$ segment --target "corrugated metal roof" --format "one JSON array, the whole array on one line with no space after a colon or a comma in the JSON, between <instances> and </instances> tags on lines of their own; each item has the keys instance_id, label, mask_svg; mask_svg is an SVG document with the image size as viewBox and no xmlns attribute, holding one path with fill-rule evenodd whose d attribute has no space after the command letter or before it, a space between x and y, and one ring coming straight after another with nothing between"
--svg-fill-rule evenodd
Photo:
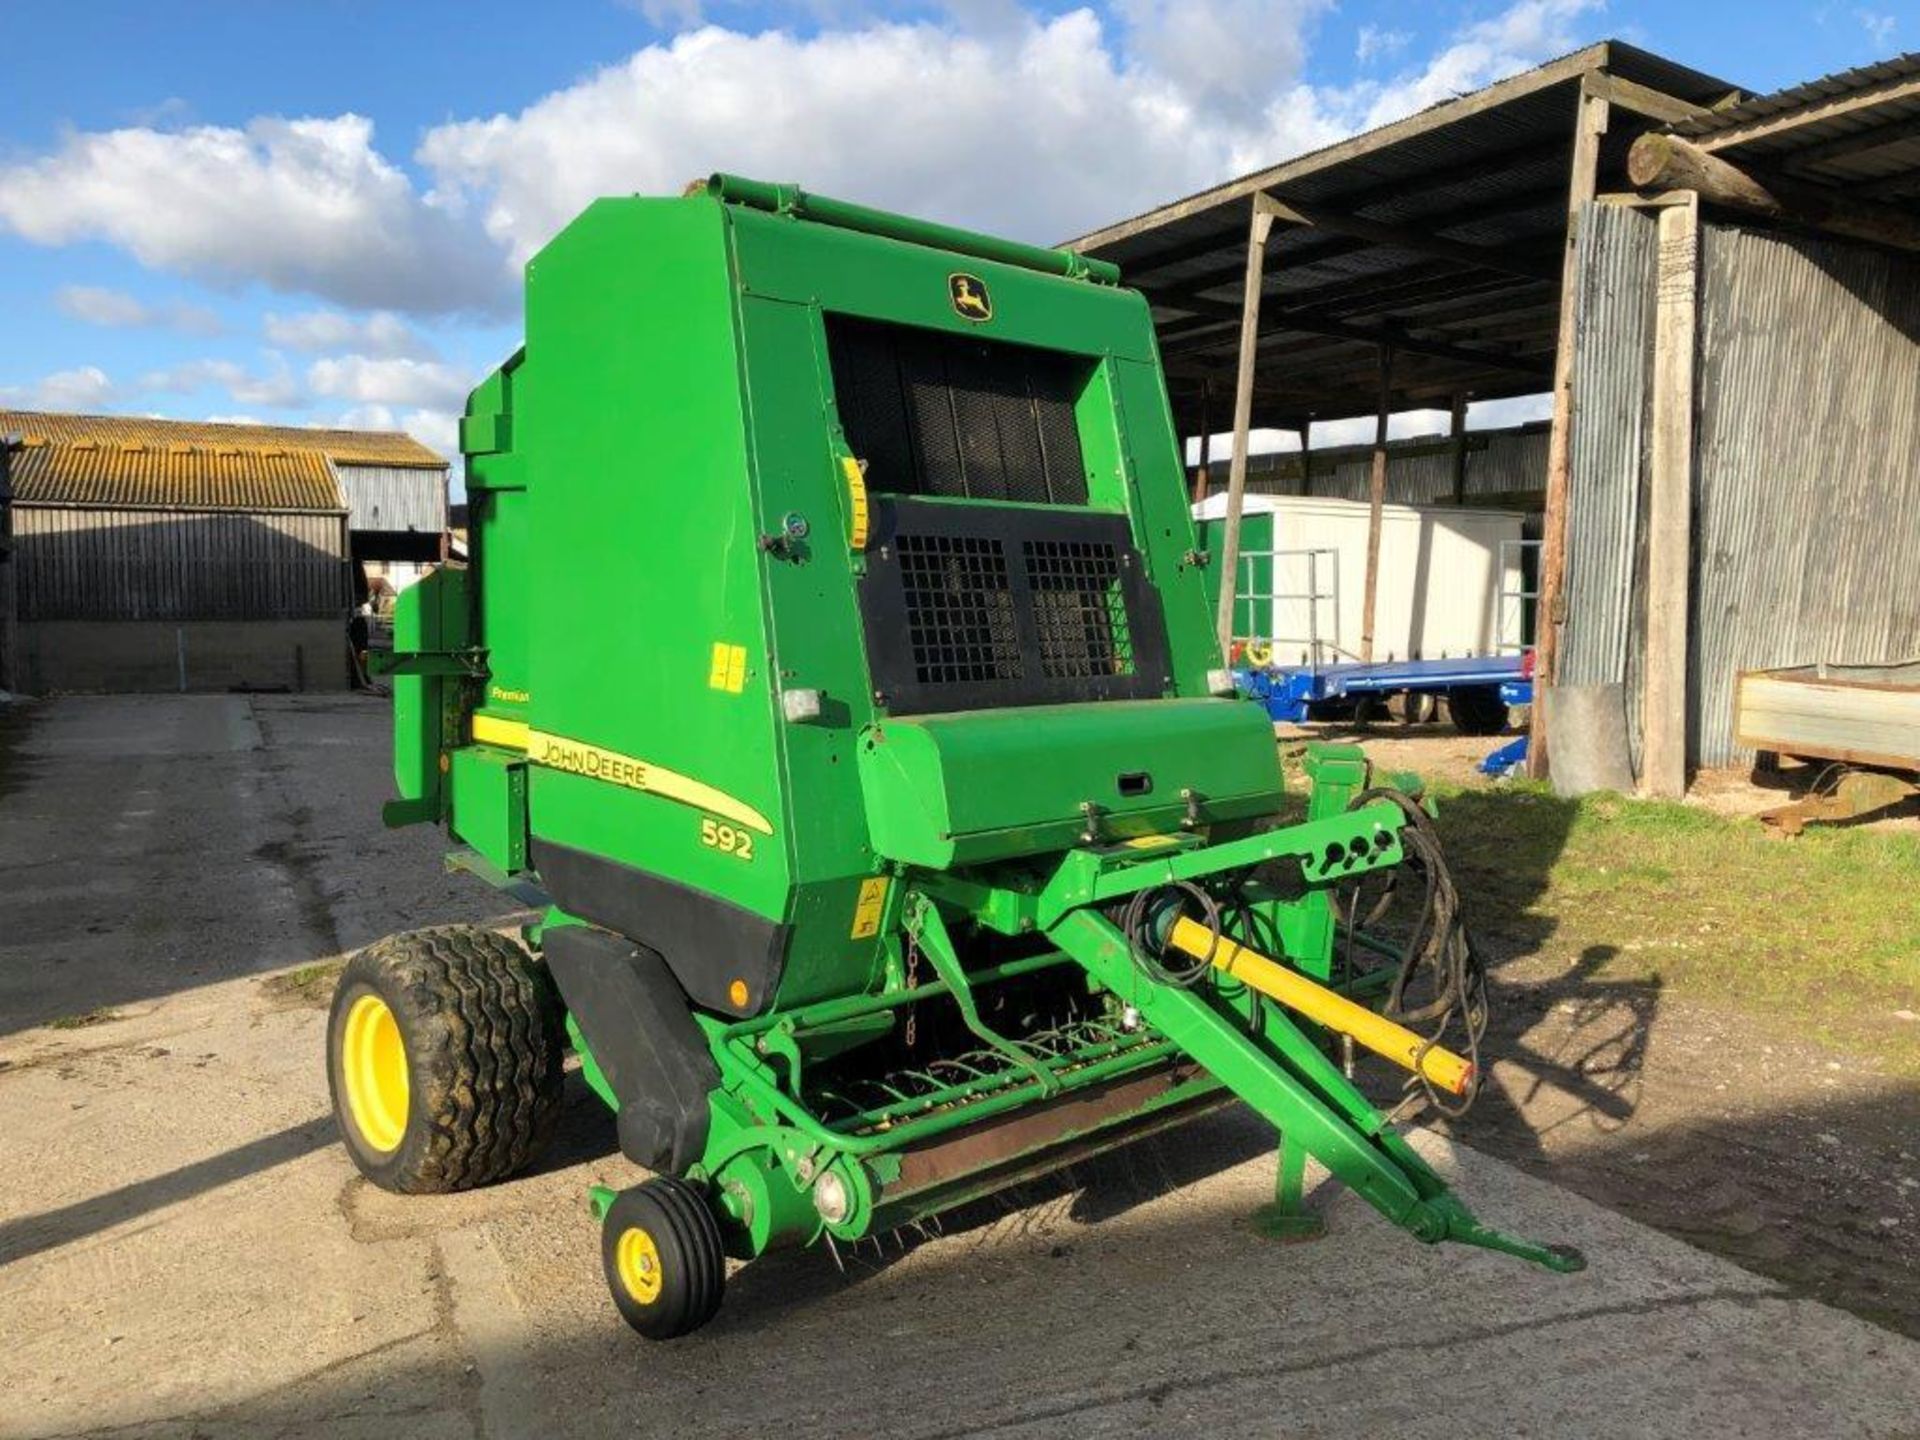
<instances>
[{"instance_id":1,"label":"corrugated metal roof","mask_svg":"<svg viewBox=\"0 0 1920 1440\"><path fill-rule=\"evenodd\" d=\"M98 443L54 444L32 439L12 454L8 468L14 503L95 507L254 511L269 510L339 513L346 507L327 456L315 449L275 450L236 447L136 446Z\"/></svg>"},{"instance_id":2,"label":"corrugated metal roof","mask_svg":"<svg viewBox=\"0 0 1920 1440\"><path fill-rule=\"evenodd\" d=\"M30 439L64 444L88 441L131 448L193 447L214 450L238 448L289 452L306 450L337 462L444 469L448 462L413 437L399 432L369 431L185 421L122 416L65 414L0 410L0 434L19 433Z\"/></svg>"},{"instance_id":3,"label":"corrugated metal roof","mask_svg":"<svg viewBox=\"0 0 1920 1440\"><path fill-rule=\"evenodd\" d=\"M1372 412L1377 391L1377 348L1383 341L1396 349L1392 404L1399 409L1440 404L1460 392L1486 399L1547 389L1559 320L1570 162L1581 86L1614 83L1615 114L1599 153L1602 189L1624 184L1626 152L1635 136L1689 109L1725 103L1732 86L1620 42L1603 42L1360 136L1248 175L1082 237L1073 246L1121 265L1123 282L1141 290L1152 304L1177 420L1185 434L1201 429L1201 393L1212 385L1208 429L1225 430L1230 415L1251 194L1263 191L1287 203L1445 243L1452 249L1410 248L1327 225L1278 225L1268 246L1253 424L1292 428L1309 414L1325 419Z\"/></svg>"},{"instance_id":4,"label":"corrugated metal roof","mask_svg":"<svg viewBox=\"0 0 1920 1440\"><path fill-rule=\"evenodd\" d=\"M1907 206L1920 205L1920 51L1823 77L1674 125L1671 131L1739 163L1842 189L1859 198Z\"/></svg>"}]
</instances>

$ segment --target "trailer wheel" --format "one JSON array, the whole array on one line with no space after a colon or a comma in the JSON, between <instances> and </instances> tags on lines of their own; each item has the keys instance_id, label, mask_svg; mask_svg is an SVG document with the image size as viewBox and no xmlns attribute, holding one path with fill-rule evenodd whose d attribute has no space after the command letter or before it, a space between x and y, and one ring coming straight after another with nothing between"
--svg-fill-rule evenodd
<instances>
[{"instance_id":1,"label":"trailer wheel","mask_svg":"<svg viewBox=\"0 0 1920 1440\"><path fill-rule=\"evenodd\" d=\"M603 1270L617 1309L630 1326L650 1340L667 1340L688 1334L711 1320L721 1306L726 1274L723 1244L718 1224L699 1188L676 1177L657 1177L616 1195L602 1222Z\"/></svg>"},{"instance_id":2,"label":"trailer wheel","mask_svg":"<svg viewBox=\"0 0 1920 1440\"><path fill-rule=\"evenodd\" d=\"M398 1193L436 1193L467 1189L503 1179L525 1166L551 1138L562 1095L563 1008L543 968L513 941L477 927L450 926L400 933L367 946L348 962L336 987L328 1027L328 1072L335 1116L353 1163L375 1184Z\"/></svg>"},{"instance_id":3,"label":"trailer wheel","mask_svg":"<svg viewBox=\"0 0 1920 1440\"><path fill-rule=\"evenodd\" d=\"M1498 687L1486 685L1456 686L1447 692L1449 714L1456 728L1465 735L1488 736L1500 734L1507 728L1510 719L1508 707L1500 698Z\"/></svg>"}]
</instances>

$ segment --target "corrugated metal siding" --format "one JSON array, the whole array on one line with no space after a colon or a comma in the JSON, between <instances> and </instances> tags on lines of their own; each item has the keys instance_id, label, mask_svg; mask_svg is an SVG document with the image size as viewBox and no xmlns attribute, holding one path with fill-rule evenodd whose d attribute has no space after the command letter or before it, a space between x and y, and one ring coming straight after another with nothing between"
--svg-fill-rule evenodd
<instances>
[{"instance_id":1,"label":"corrugated metal siding","mask_svg":"<svg viewBox=\"0 0 1920 1440\"><path fill-rule=\"evenodd\" d=\"M321 618L342 615L346 607L343 521L339 515L218 513L40 507L16 504L12 511L19 620L184 620Z\"/></svg>"},{"instance_id":2,"label":"corrugated metal siding","mask_svg":"<svg viewBox=\"0 0 1920 1440\"><path fill-rule=\"evenodd\" d=\"M89 442L75 444L30 442L13 454L10 474L15 495L20 502L93 506L337 512L344 506L326 458L317 452L169 447L136 448Z\"/></svg>"},{"instance_id":3,"label":"corrugated metal siding","mask_svg":"<svg viewBox=\"0 0 1920 1440\"><path fill-rule=\"evenodd\" d=\"M1698 763L1716 766L1749 757L1733 745L1733 695L1736 670L1820 662L1869 663L1920 655L1920 587L1913 578L1920 549L1920 262L1864 247L1713 225L1704 230L1692 653L1695 742Z\"/></svg>"},{"instance_id":4,"label":"corrugated metal siding","mask_svg":"<svg viewBox=\"0 0 1920 1440\"><path fill-rule=\"evenodd\" d=\"M1472 432L1468 449L1464 491L1467 498L1497 496L1509 502L1516 492L1544 492L1548 436L1544 428ZM1387 503L1418 505L1448 501L1453 493L1453 458L1443 438L1426 437L1418 440L1390 442L1386 494ZM1311 494L1327 498L1367 500L1371 481L1371 446L1341 446L1312 454ZM1298 495L1305 493L1298 472L1298 453L1250 456L1247 486L1249 494ZM1211 464L1214 493L1225 488L1227 460L1219 456Z\"/></svg>"},{"instance_id":5,"label":"corrugated metal siding","mask_svg":"<svg viewBox=\"0 0 1920 1440\"><path fill-rule=\"evenodd\" d=\"M1568 615L1558 665L1563 684L1624 684L1628 715L1638 717L1644 644L1644 516L1657 221L1650 213L1599 204L1586 206L1579 223L1574 372L1576 383L1571 434L1566 586ZM1638 766L1641 727L1629 725L1630 756Z\"/></svg>"},{"instance_id":6,"label":"corrugated metal siding","mask_svg":"<svg viewBox=\"0 0 1920 1440\"><path fill-rule=\"evenodd\" d=\"M383 466L338 464L335 469L349 513L350 529L436 534L447 528L447 471Z\"/></svg>"}]
</instances>

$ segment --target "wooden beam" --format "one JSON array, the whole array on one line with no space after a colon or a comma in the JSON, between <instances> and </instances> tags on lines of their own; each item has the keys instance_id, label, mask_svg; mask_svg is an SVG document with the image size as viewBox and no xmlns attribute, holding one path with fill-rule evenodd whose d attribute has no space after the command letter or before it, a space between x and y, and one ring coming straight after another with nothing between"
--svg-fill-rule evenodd
<instances>
[{"instance_id":1,"label":"wooden beam","mask_svg":"<svg viewBox=\"0 0 1920 1440\"><path fill-rule=\"evenodd\" d=\"M1466 423L1469 396L1463 392L1455 395L1451 400L1449 432L1451 459L1452 498L1455 504L1464 503L1467 466Z\"/></svg>"},{"instance_id":2,"label":"wooden beam","mask_svg":"<svg viewBox=\"0 0 1920 1440\"><path fill-rule=\"evenodd\" d=\"M1589 92L1605 98L1613 107L1650 119L1670 124L1710 112L1710 108L1670 96L1640 84L1602 71L1588 78L1587 85Z\"/></svg>"},{"instance_id":3,"label":"wooden beam","mask_svg":"<svg viewBox=\"0 0 1920 1440\"><path fill-rule=\"evenodd\" d=\"M1802 127L1876 108L1883 104L1920 97L1920 75L1903 75L1881 84L1841 95L1832 99L1762 117L1694 138L1693 143L1708 153L1716 153L1757 140L1791 132Z\"/></svg>"},{"instance_id":4,"label":"wooden beam","mask_svg":"<svg viewBox=\"0 0 1920 1440\"><path fill-rule=\"evenodd\" d=\"M1564 582L1570 467L1571 399L1578 275L1577 258L1578 220L1582 207L1595 197L1602 140L1610 122L1610 103L1603 95L1583 87L1576 102L1575 141L1569 168L1561 295L1552 384L1552 410L1538 583L1540 594L1535 630L1535 703L1530 710L1529 773L1537 778L1545 776L1548 764L1545 717L1557 668L1559 628L1565 619Z\"/></svg>"},{"instance_id":5,"label":"wooden beam","mask_svg":"<svg viewBox=\"0 0 1920 1440\"><path fill-rule=\"evenodd\" d=\"M1651 132L1635 141L1628 155L1628 178L1639 190L1690 190L1709 202L1748 213L1910 251L1920 251L1920 217L1907 210L1855 200L1833 188L1759 174L1742 168L1679 137Z\"/></svg>"},{"instance_id":6,"label":"wooden beam","mask_svg":"<svg viewBox=\"0 0 1920 1440\"><path fill-rule=\"evenodd\" d=\"M1659 214L1652 383L1645 645L1640 789L1657 798L1680 799L1686 790L1689 569L1693 454L1697 295L1699 266L1699 210L1697 204L1664 208Z\"/></svg>"},{"instance_id":7,"label":"wooden beam","mask_svg":"<svg viewBox=\"0 0 1920 1440\"><path fill-rule=\"evenodd\" d=\"M1223 666L1229 663L1237 583L1240 533L1246 478L1266 245L1273 229L1274 216L1267 208L1255 202L1250 208L1238 369L1236 380L1233 434L1225 523L1223 529L1217 628Z\"/></svg>"},{"instance_id":8,"label":"wooden beam","mask_svg":"<svg viewBox=\"0 0 1920 1440\"><path fill-rule=\"evenodd\" d=\"M1304 202L1275 200L1274 214L1283 221L1351 236L1377 244L1459 264L1527 278L1551 278L1551 269L1513 253L1505 247L1497 248L1449 240L1429 230L1416 230Z\"/></svg>"},{"instance_id":9,"label":"wooden beam","mask_svg":"<svg viewBox=\"0 0 1920 1440\"><path fill-rule=\"evenodd\" d=\"M1373 661L1379 573L1379 561L1388 465L1387 435L1390 415L1393 350L1383 345L1378 352L1379 378L1374 442L1371 459L1369 491L1369 517L1363 597L1360 658L1363 663Z\"/></svg>"},{"instance_id":10,"label":"wooden beam","mask_svg":"<svg viewBox=\"0 0 1920 1440\"><path fill-rule=\"evenodd\" d=\"M1797 173L1837 159L1851 157L1920 136L1920 114L1912 114L1847 134L1797 148L1782 158L1782 169Z\"/></svg>"},{"instance_id":11,"label":"wooden beam","mask_svg":"<svg viewBox=\"0 0 1920 1440\"><path fill-rule=\"evenodd\" d=\"M1198 465L1192 496L1193 503L1198 504L1206 499L1209 491L1212 430L1212 380L1202 381L1199 410L1200 424Z\"/></svg>"}]
</instances>

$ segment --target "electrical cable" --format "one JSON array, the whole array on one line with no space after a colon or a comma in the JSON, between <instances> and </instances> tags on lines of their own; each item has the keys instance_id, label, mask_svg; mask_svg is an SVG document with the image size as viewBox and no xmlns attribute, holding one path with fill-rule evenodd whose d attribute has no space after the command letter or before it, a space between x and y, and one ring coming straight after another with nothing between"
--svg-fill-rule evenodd
<instances>
[{"instance_id":1,"label":"electrical cable","mask_svg":"<svg viewBox=\"0 0 1920 1440\"><path fill-rule=\"evenodd\" d=\"M1466 1114L1477 1094L1481 1076L1479 1048L1488 1021L1489 1007L1485 966L1465 925L1464 910L1435 825L1415 797L1391 787L1372 787L1354 796L1349 810L1380 801L1393 802L1407 819L1399 835L1405 857L1404 865L1386 873L1382 894L1361 918L1361 884L1356 882L1344 907L1336 901L1336 915L1345 930L1347 964L1350 970L1359 932L1386 917L1406 870L1420 873L1423 889L1415 919L1399 952L1397 968L1380 1013L1423 1034L1425 1043L1415 1057L1408 1090L1421 1089L1428 1104L1450 1119ZM1427 1050L1442 1044L1460 1053L1473 1065L1474 1084L1463 1098L1448 1097L1426 1077L1422 1064Z\"/></svg>"}]
</instances>

